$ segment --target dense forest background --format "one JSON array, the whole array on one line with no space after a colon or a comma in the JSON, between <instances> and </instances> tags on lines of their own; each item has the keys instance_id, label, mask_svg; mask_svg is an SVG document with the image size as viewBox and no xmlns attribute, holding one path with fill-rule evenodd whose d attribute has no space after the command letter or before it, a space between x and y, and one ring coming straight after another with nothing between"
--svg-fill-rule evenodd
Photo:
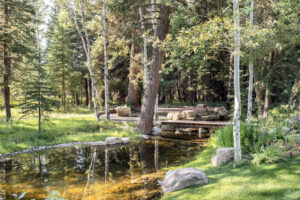
<instances>
[{"instance_id":1,"label":"dense forest background","mask_svg":"<svg viewBox=\"0 0 300 200\"><path fill-rule=\"evenodd\" d=\"M159 104L196 104L200 102L209 103L213 102L223 104L230 108L233 103L233 57L235 45L234 40L232 2L227 0L163 1L168 6L170 23L165 41L153 41L157 32L153 28L157 23L161 10L159 6L161 2L132 0L101 0L68 1L64 0L54 1L51 7L47 9L43 0L0 0L0 7L0 75L1 92L0 109L5 109L7 122L12 118L10 107L21 107L24 114L40 113L54 109L68 110L80 106L85 106L91 109L97 104L103 111L105 99L105 82L104 41L103 33L107 34L108 60L109 102L114 105L128 105L136 109L140 108L145 87L145 69L149 70L154 46L159 44L165 53L164 63L160 74L160 85L158 94ZM241 61L241 96L243 108L247 108L248 83L249 73L248 68L249 60L253 60L254 68L254 100L253 113L259 115L266 115L270 107L280 104L299 105L300 49L300 2L296 0L256 0L252 9L249 0L240 2ZM254 12L254 24L249 23L249 13ZM103 18L103 2L106 3L107 17ZM107 19L107 31L103 27L103 19ZM94 74L94 85L91 77L91 68ZM148 54L145 67L145 49ZM93 84L95 88L95 99L93 95ZM89 64L88 52L92 58ZM90 43L90 53L86 47ZM242 109L242 113L246 114L246 109ZM147 38L146 49L143 47Z\"/></svg>"}]
</instances>

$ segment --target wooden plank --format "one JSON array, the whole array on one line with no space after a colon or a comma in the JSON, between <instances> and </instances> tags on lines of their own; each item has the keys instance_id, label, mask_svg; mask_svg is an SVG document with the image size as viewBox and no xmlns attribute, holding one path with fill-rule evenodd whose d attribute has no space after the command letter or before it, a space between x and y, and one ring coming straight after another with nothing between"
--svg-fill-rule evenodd
<instances>
[{"instance_id":1,"label":"wooden plank","mask_svg":"<svg viewBox=\"0 0 300 200\"><path fill-rule=\"evenodd\" d=\"M232 124L232 122L228 122L216 121L201 121L185 120L168 120L166 121L161 121L162 124L188 124L205 125L211 125L224 126Z\"/></svg>"},{"instance_id":2,"label":"wooden plank","mask_svg":"<svg viewBox=\"0 0 300 200\"><path fill-rule=\"evenodd\" d=\"M176 127L190 127L188 128L197 127L203 127L205 128L218 127L230 125L232 124L232 122L228 122L212 121L201 121L183 120L170 120L166 121L161 121L161 125L172 125Z\"/></svg>"}]
</instances>

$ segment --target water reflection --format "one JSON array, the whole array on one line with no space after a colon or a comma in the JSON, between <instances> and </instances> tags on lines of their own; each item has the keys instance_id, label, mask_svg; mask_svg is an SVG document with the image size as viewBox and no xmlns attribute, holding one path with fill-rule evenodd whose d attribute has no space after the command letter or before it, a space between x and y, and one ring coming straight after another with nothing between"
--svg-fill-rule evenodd
<instances>
[{"instance_id":1,"label":"water reflection","mask_svg":"<svg viewBox=\"0 0 300 200\"><path fill-rule=\"evenodd\" d=\"M95 200L98 199L120 199L124 200L129 199L157 199L160 195L160 187L157 180L161 180L165 172L159 169L161 169L180 162L187 158L192 156L203 148L200 144L187 142L160 140L162 139L150 139L146 140L136 141L131 145L111 148L101 148L93 146L80 146L56 149L14 156L12 162L0 165L0 199L14 199L12 194L26 192L25 199L44 199L48 197L51 192L55 190L60 192L64 198L72 200L83 199Z\"/></svg>"}]
</instances>

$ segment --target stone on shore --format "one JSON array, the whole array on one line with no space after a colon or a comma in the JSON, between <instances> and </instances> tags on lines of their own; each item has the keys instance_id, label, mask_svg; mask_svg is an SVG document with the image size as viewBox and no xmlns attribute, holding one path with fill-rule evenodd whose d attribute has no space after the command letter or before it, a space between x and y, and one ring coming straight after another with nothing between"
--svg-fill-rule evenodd
<instances>
[{"instance_id":1,"label":"stone on shore","mask_svg":"<svg viewBox=\"0 0 300 200\"><path fill-rule=\"evenodd\" d=\"M121 138L121 140L122 140L124 144L126 144L130 143L130 138L126 137L125 138Z\"/></svg>"},{"instance_id":2,"label":"stone on shore","mask_svg":"<svg viewBox=\"0 0 300 200\"><path fill-rule=\"evenodd\" d=\"M189 186L206 184L208 183L208 179L205 173L202 171L198 169L192 168L183 168L173 171L168 171L166 174L165 178L162 183L161 181L161 186L164 194L165 193L166 193L183 189L189 187Z\"/></svg>"},{"instance_id":3,"label":"stone on shore","mask_svg":"<svg viewBox=\"0 0 300 200\"><path fill-rule=\"evenodd\" d=\"M103 141L97 141L95 142L94 142L89 143L93 146L104 146L107 144Z\"/></svg>"},{"instance_id":4,"label":"stone on shore","mask_svg":"<svg viewBox=\"0 0 300 200\"><path fill-rule=\"evenodd\" d=\"M105 142L107 145L111 145L122 144L123 142L123 140L121 138L117 137L110 137L106 138Z\"/></svg>"},{"instance_id":5,"label":"stone on shore","mask_svg":"<svg viewBox=\"0 0 300 200\"><path fill-rule=\"evenodd\" d=\"M220 166L229 162L232 162L234 159L235 149L233 148L218 148L217 151L216 156L212 158L212 161L211 159L213 165L216 166Z\"/></svg>"}]
</instances>

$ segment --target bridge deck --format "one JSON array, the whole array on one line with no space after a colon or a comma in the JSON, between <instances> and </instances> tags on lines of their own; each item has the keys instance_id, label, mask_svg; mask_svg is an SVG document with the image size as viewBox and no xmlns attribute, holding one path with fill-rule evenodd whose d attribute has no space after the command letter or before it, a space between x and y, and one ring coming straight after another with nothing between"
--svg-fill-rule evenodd
<instances>
[{"instance_id":1,"label":"bridge deck","mask_svg":"<svg viewBox=\"0 0 300 200\"><path fill-rule=\"evenodd\" d=\"M169 125L181 128L182 127L186 127L193 128L191 127L200 128L209 128L220 127L230 125L233 123L231 122L213 121L201 121L183 120L169 120L165 121L160 121L161 125Z\"/></svg>"}]
</instances>

